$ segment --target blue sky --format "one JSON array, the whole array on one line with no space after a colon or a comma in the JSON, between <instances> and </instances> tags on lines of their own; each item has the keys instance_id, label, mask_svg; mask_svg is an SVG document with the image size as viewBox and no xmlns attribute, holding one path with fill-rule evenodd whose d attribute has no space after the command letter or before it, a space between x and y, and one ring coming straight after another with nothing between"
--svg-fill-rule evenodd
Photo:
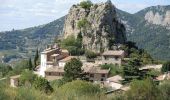
<instances>
[{"instance_id":1,"label":"blue sky","mask_svg":"<svg viewBox=\"0 0 170 100\"><path fill-rule=\"evenodd\" d=\"M78 3L80 1L78 0L0 0L0 31L5 31L15 29L21 29L25 28L39 25L44 24L50 22L67 14L70 7L74 4ZM170 5L170 0L112 0L112 3L118 8L122 10L126 11L130 13L134 13L140 10L150 6L161 5ZM108 0L90 0L95 3L98 2L104 2Z\"/></svg>"}]
</instances>

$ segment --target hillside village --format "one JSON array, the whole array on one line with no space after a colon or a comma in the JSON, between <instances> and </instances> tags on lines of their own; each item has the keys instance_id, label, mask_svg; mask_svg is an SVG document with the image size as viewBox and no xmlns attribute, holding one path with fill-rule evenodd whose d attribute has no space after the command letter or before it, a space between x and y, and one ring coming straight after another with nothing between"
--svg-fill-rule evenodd
<instances>
[{"instance_id":1,"label":"hillside village","mask_svg":"<svg viewBox=\"0 0 170 100\"><path fill-rule=\"evenodd\" d=\"M137 47L136 43L126 40L126 30L124 24L118 20L116 13L116 9L110 0L104 3L94 4L88 0L83 0L78 4L72 6L70 10L68 15L66 16L66 20L61 38L56 38L54 43L48 44L44 50L37 50L37 51L33 60L31 58L27 61L20 63L16 66L12 67L8 66L10 71L9 72L9 77L5 76L2 80L4 80L1 86L4 92L10 95L9 98L20 100L20 99L37 100L43 99L48 100L118 100L160 100L160 98L156 98L159 93L159 97L166 97L162 100L167 100L169 93L165 86L163 89L161 85L166 86L170 79L170 62L161 62L154 59L144 50ZM31 94L25 96L27 92ZM7 94L4 98L9 96ZM0 95L1 97L1 90ZM35 95L32 97L30 96ZM1 79L0 82L1 85Z\"/></svg>"},{"instance_id":2,"label":"hillside village","mask_svg":"<svg viewBox=\"0 0 170 100\"><path fill-rule=\"evenodd\" d=\"M65 65L73 59L77 59L81 61L82 63L81 69L83 70L83 74L86 74L85 78L87 79L85 80L95 84L99 84L102 87L106 87L113 91L117 90L121 90L126 91L129 89L129 85L123 84L123 81L125 81L124 77L120 74L112 75L110 74L111 70L111 68L103 68L100 66L105 65L115 65L111 67L123 68L121 67L123 66L127 67L126 66L127 63L134 58L129 57L130 54L122 48L126 43L125 44L126 39L127 38L123 37L120 38L120 33L118 34L111 34L114 35L112 36L117 35L118 38L116 39L117 43L113 44L111 49L108 49L111 47L107 47L107 37L104 45L106 46L103 52L99 53L97 56L92 59L90 59L87 57L83 55L79 55L73 54L65 47L64 48L59 46L60 45L56 43L53 45L48 45L40 54L40 63L35 69L34 73L38 75L39 77L43 77L49 81L51 81L58 80L63 78L65 73ZM71 9L66 21L64 29L64 38L66 39L71 37L71 39L74 38L69 35L72 33L78 33L73 35L78 38L81 37L81 39L80 39L82 43L81 45L86 45L86 47L84 48L90 49L90 48L94 51L100 52L98 48L101 48L102 44L98 47L98 45L93 46L95 47L89 47L95 45L93 44L89 45L89 43L85 43L86 39L90 39L92 38L87 36L88 32L87 30L92 30L85 26L81 26L81 29L69 25L73 23L71 22L69 18L73 18L72 20L76 23L77 19L74 15L74 10L72 9L81 9L83 13L84 12L83 8L73 6ZM156 70L160 71L162 67L161 63L157 65L153 63L147 63L149 64L144 64L140 67L137 69L144 75L145 75L151 70ZM12 87L18 87L19 85L19 79L20 75L16 75L18 76L12 76L11 79L11 83L10 83ZM108 7L112 6L112 5L111 1L107 1L106 3L102 3L97 6L101 9L104 5L104 9L108 9L110 10ZM165 75L162 75L157 77L153 77L153 80L161 81L168 77L168 79L170 78L169 74ZM110 34L109 32L105 31L102 30L101 34ZM116 14L117 13L113 10L116 8L112 9L111 8L111 12L111 13ZM122 25L121 22L117 22L116 26ZM80 32L84 33L83 36L79 36ZM67 28L71 28L70 27L74 28L70 30L74 31L72 32ZM85 15L79 15L80 19ZM101 39L105 36L100 35ZM97 27L94 22L93 24ZM116 20L116 17L113 19ZM86 22L85 20L85 24L87 24ZM84 29L85 27L86 31ZM84 1L87 2L89 1ZM120 31L123 32L125 31ZM103 33L106 32L108 33ZM119 42L122 41L124 42Z\"/></svg>"},{"instance_id":3,"label":"hillside village","mask_svg":"<svg viewBox=\"0 0 170 100\"><path fill-rule=\"evenodd\" d=\"M62 79L65 73L64 68L66 64L67 63L72 59L79 59L83 64L81 68L86 75L86 80L95 84L99 84L102 87L106 87L110 89L108 90L114 91L118 90L127 91L130 87L126 85L123 85L122 82L125 79L120 75L119 74L112 76L110 74L110 68L108 69L103 69L102 70L101 65L106 65L111 64L116 65L113 67L120 67L126 63L131 58L125 58L127 57L127 53L119 48L118 48L115 50L109 50L104 52L96 59L92 61L88 61L87 59L83 59L86 57L80 56L70 56L70 54L67 49L62 49L56 44L48 46L47 47L44 51L39 54L41 54L41 58L40 65L36 67L36 71L34 71L34 73L41 77L43 77L47 79L48 81L52 81L60 79ZM156 70L160 71L162 67L162 65L145 65L144 67L140 67L139 70L145 73L151 70ZM19 85L19 79L20 75L15 76L11 77L11 86L14 87L20 86ZM168 79L170 79L170 73L162 75L154 78L155 81L162 81Z\"/></svg>"}]
</instances>

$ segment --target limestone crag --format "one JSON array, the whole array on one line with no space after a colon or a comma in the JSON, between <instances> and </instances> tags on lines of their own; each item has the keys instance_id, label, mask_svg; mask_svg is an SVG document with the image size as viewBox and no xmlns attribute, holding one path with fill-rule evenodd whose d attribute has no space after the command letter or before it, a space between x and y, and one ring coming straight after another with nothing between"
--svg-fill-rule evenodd
<instances>
[{"instance_id":1,"label":"limestone crag","mask_svg":"<svg viewBox=\"0 0 170 100\"><path fill-rule=\"evenodd\" d=\"M149 23L158 25L170 27L170 13L169 6L165 7L158 6L155 8L156 10L155 12L154 8L153 10L151 6L150 11L147 12L144 17L146 21L150 22Z\"/></svg>"},{"instance_id":2,"label":"limestone crag","mask_svg":"<svg viewBox=\"0 0 170 100\"><path fill-rule=\"evenodd\" d=\"M126 40L125 29L124 25L118 21L116 12L116 8L114 7L110 1L109 1L105 3L95 4L94 4L88 9L86 9L79 5L73 5L70 10L69 13L66 18L64 27L63 31L64 35L64 38L69 37L67 36L74 35L76 38L78 34L81 33L83 37L83 47L86 49L93 50L91 51L99 52L104 51L109 49L115 44L121 44L125 43ZM82 27L79 27L79 25L80 21L84 22L85 25L82 25Z\"/></svg>"}]
</instances>

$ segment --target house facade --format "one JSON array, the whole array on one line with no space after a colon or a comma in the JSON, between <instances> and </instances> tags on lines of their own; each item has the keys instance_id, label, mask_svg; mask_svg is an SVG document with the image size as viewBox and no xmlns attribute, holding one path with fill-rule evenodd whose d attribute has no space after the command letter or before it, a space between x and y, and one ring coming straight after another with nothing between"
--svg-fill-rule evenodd
<instances>
[{"instance_id":1,"label":"house facade","mask_svg":"<svg viewBox=\"0 0 170 100\"><path fill-rule=\"evenodd\" d=\"M45 77L45 71L48 69L59 65L59 62L60 60L65 58L69 56L69 52L65 50L61 50L58 46L54 45L55 46L51 46L43 51L42 53L41 51L41 62L39 71L39 75L43 77Z\"/></svg>"},{"instance_id":2,"label":"house facade","mask_svg":"<svg viewBox=\"0 0 170 100\"><path fill-rule=\"evenodd\" d=\"M102 64L113 64L121 66L123 62L124 61L122 61L125 56L125 52L122 50L108 50L110 51L105 51L102 55Z\"/></svg>"}]
</instances>

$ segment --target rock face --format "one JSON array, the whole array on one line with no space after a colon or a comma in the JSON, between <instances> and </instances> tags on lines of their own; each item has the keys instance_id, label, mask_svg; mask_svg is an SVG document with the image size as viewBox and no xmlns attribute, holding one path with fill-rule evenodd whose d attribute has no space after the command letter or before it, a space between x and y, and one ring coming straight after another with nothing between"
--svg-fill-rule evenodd
<instances>
[{"instance_id":1,"label":"rock face","mask_svg":"<svg viewBox=\"0 0 170 100\"><path fill-rule=\"evenodd\" d=\"M165 15L159 14L158 12L154 14L153 11L149 11L147 14L146 12L145 19L146 20L150 23L158 25L169 26L170 26L170 11L167 11Z\"/></svg>"},{"instance_id":2,"label":"rock face","mask_svg":"<svg viewBox=\"0 0 170 100\"><path fill-rule=\"evenodd\" d=\"M93 4L89 9L85 9L83 8L79 5L73 5L70 10L69 13L66 18L64 27L63 31L64 35L64 38L66 38L71 35L74 35L76 38L78 34L81 33L83 37L83 47L86 49L91 50L97 52L105 51L106 50L111 49L111 47L115 44L121 44L125 43L126 40L125 29L124 25L118 21L116 12L116 8L114 7L110 1L109 1L105 3L95 4ZM84 25L80 25L82 26L81 28L79 24L81 20L82 21Z\"/></svg>"},{"instance_id":3,"label":"rock face","mask_svg":"<svg viewBox=\"0 0 170 100\"><path fill-rule=\"evenodd\" d=\"M170 27L170 7L168 6L165 7L159 6L155 7L151 7L147 13L146 13L144 17L146 21L147 21L152 24L164 26Z\"/></svg>"}]
</instances>

